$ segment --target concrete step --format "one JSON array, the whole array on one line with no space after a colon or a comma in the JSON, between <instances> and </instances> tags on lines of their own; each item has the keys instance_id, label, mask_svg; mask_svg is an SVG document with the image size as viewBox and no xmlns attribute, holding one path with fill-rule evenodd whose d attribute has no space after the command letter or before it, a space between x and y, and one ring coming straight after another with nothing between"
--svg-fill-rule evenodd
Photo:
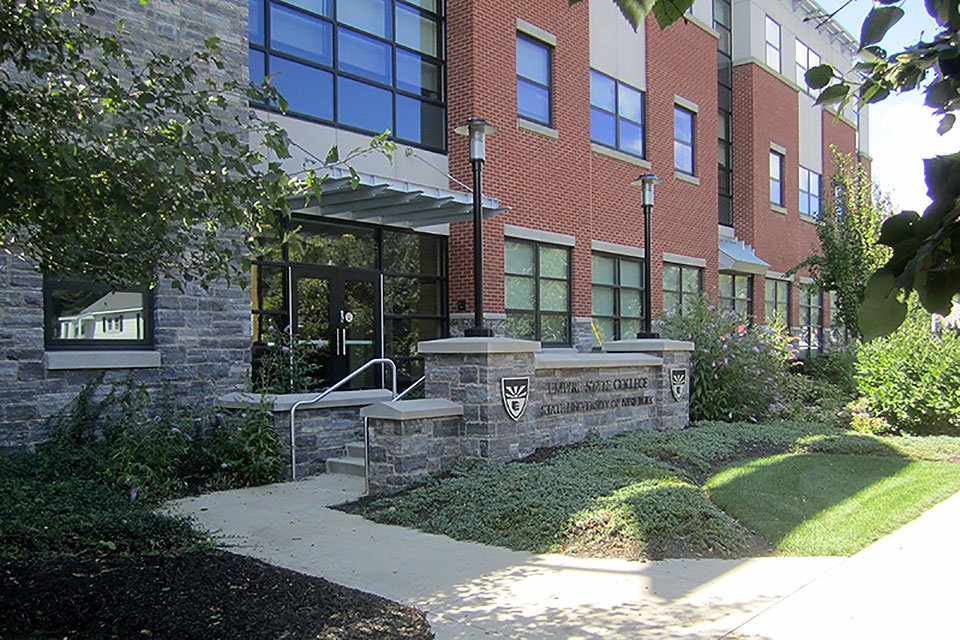
<instances>
[{"instance_id":1,"label":"concrete step","mask_svg":"<svg viewBox=\"0 0 960 640\"><path fill-rule=\"evenodd\" d=\"M347 457L353 457L363 459L365 458L365 447L363 441L359 442L351 442L346 444L346 453Z\"/></svg>"},{"instance_id":2,"label":"concrete step","mask_svg":"<svg viewBox=\"0 0 960 640\"><path fill-rule=\"evenodd\" d=\"M363 457L344 457L340 458L331 458L326 460L325 465L327 473L335 473L363 477L365 476L365 466Z\"/></svg>"}]
</instances>

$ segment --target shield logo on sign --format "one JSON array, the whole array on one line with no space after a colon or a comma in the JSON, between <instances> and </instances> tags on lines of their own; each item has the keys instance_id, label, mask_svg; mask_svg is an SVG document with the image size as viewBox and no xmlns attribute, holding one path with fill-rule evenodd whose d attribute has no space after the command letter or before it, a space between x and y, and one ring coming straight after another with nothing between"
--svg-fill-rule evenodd
<instances>
[{"instance_id":1,"label":"shield logo on sign","mask_svg":"<svg viewBox=\"0 0 960 640\"><path fill-rule=\"evenodd\" d=\"M687 384L687 371L684 369L674 369L670 371L670 382L672 395L675 401L680 401L683 397Z\"/></svg>"},{"instance_id":2,"label":"shield logo on sign","mask_svg":"<svg viewBox=\"0 0 960 640\"><path fill-rule=\"evenodd\" d=\"M518 421L523 414L527 405L529 390L529 377L519 377L515 378L501 378L501 395L504 407L508 416L514 421Z\"/></svg>"}]
</instances>

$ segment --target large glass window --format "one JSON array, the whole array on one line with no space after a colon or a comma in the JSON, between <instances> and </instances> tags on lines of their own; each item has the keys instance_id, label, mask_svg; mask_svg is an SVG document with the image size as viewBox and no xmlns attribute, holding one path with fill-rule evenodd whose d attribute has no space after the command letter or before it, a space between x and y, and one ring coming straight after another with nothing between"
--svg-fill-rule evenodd
<instances>
[{"instance_id":1,"label":"large glass window","mask_svg":"<svg viewBox=\"0 0 960 640\"><path fill-rule=\"evenodd\" d=\"M548 126L552 126L552 47L542 41L517 33L516 40L517 85L517 105L518 113L521 117Z\"/></svg>"},{"instance_id":2,"label":"large glass window","mask_svg":"<svg viewBox=\"0 0 960 640\"><path fill-rule=\"evenodd\" d=\"M645 157L644 104L644 92L594 70L591 71L591 141L640 157Z\"/></svg>"},{"instance_id":3,"label":"large glass window","mask_svg":"<svg viewBox=\"0 0 960 640\"><path fill-rule=\"evenodd\" d=\"M813 91L808 87L805 79L805 75L808 70L821 64L820 56L798 39L796 41L796 81L801 90L810 93Z\"/></svg>"},{"instance_id":4,"label":"large glass window","mask_svg":"<svg viewBox=\"0 0 960 640\"><path fill-rule=\"evenodd\" d=\"M769 177L770 199L771 204L780 207L784 207L783 171L784 167L784 155L777 151L771 149L769 157Z\"/></svg>"},{"instance_id":5,"label":"large glass window","mask_svg":"<svg viewBox=\"0 0 960 640\"><path fill-rule=\"evenodd\" d=\"M719 294L720 308L736 312L749 320L752 316L753 308L752 291L753 277L748 275L721 273L719 277Z\"/></svg>"},{"instance_id":6,"label":"large glass window","mask_svg":"<svg viewBox=\"0 0 960 640\"><path fill-rule=\"evenodd\" d=\"M569 345L571 312L570 297L570 253L569 248L518 240L506 239L505 244L505 308L508 335L520 338L538 340L547 345Z\"/></svg>"},{"instance_id":7,"label":"large glass window","mask_svg":"<svg viewBox=\"0 0 960 640\"><path fill-rule=\"evenodd\" d=\"M819 353L822 344L823 322L822 293L815 286L805 285L800 288L799 319L800 326L799 345L799 356L804 358Z\"/></svg>"},{"instance_id":8,"label":"large glass window","mask_svg":"<svg viewBox=\"0 0 960 640\"><path fill-rule=\"evenodd\" d=\"M818 217L820 213L820 185L821 177L819 174L801 166L799 170L799 209L800 213L813 217Z\"/></svg>"},{"instance_id":9,"label":"large glass window","mask_svg":"<svg viewBox=\"0 0 960 640\"><path fill-rule=\"evenodd\" d=\"M679 106L675 106L674 113L674 146L675 170L688 175L694 175L694 144L695 116L694 112Z\"/></svg>"},{"instance_id":10,"label":"large glass window","mask_svg":"<svg viewBox=\"0 0 960 640\"><path fill-rule=\"evenodd\" d=\"M88 349L133 348L150 348L153 344L153 325L152 292L145 289L113 289L109 286L91 281L46 278L44 284L45 343L47 348L54 349L84 348Z\"/></svg>"},{"instance_id":11,"label":"large glass window","mask_svg":"<svg viewBox=\"0 0 960 640\"><path fill-rule=\"evenodd\" d=\"M642 320L644 316L643 295L644 290L642 261L625 257L598 253L593 253L592 258L592 311L594 335L592 340L595 348L610 340L633 339L642 328Z\"/></svg>"},{"instance_id":12,"label":"large glass window","mask_svg":"<svg viewBox=\"0 0 960 640\"><path fill-rule=\"evenodd\" d=\"M691 306L702 291L702 269L697 267L667 263L663 264L663 309L665 313L682 313Z\"/></svg>"},{"instance_id":13,"label":"large glass window","mask_svg":"<svg viewBox=\"0 0 960 640\"><path fill-rule=\"evenodd\" d=\"M439 151L445 150L445 107L443 93L443 17L437 0L249 0L250 79L258 84L268 75L288 103L288 114L337 124L366 133L378 134L389 129L397 140Z\"/></svg>"},{"instance_id":14,"label":"large glass window","mask_svg":"<svg viewBox=\"0 0 960 640\"><path fill-rule=\"evenodd\" d=\"M768 325L772 325L778 319L788 326L790 323L790 283L782 280L767 278L765 282L765 320Z\"/></svg>"},{"instance_id":15,"label":"large glass window","mask_svg":"<svg viewBox=\"0 0 960 640\"><path fill-rule=\"evenodd\" d=\"M779 24L768 16L765 16L765 61L767 65L779 73L782 72L781 59L781 28Z\"/></svg>"}]
</instances>

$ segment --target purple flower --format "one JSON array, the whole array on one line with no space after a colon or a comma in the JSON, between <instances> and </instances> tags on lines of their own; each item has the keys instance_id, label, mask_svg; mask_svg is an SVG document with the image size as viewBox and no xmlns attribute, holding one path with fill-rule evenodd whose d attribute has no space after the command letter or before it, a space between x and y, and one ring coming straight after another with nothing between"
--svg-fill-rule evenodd
<instances>
[{"instance_id":1,"label":"purple flower","mask_svg":"<svg viewBox=\"0 0 960 640\"><path fill-rule=\"evenodd\" d=\"M227 469L229 466L230 465L226 462L222 462L220 466L221 469Z\"/></svg>"},{"instance_id":2,"label":"purple flower","mask_svg":"<svg viewBox=\"0 0 960 640\"><path fill-rule=\"evenodd\" d=\"M139 491L140 487L135 487L131 489L129 494L129 498L131 502L135 502L138 496Z\"/></svg>"},{"instance_id":3,"label":"purple flower","mask_svg":"<svg viewBox=\"0 0 960 640\"><path fill-rule=\"evenodd\" d=\"M281 347L281 352L286 354L290 352L290 348L287 346L285 345Z\"/></svg>"}]
</instances>

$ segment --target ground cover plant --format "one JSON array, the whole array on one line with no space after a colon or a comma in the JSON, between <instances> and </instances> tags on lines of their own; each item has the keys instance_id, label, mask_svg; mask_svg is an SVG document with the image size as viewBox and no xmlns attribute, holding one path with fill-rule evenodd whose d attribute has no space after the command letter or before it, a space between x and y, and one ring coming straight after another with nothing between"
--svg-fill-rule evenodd
<instances>
[{"instance_id":1,"label":"ground cover plant","mask_svg":"<svg viewBox=\"0 0 960 640\"><path fill-rule=\"evenodd\" d=\"M283 463L270 416L260 408L229 414L183 408L165 393L151 394L134 386L103 394L94 384L83 391L69 411L54 422L50 441L35 452L22 451L0 455L0 637L151 638L432 638L423 612L315 578L264 565L254 559L218 552L206 534L193 529L188 520L154 511L164 500L203 489L249 486L277 480Z\"/></svg>"},{"instance_id":2,"label":"ground cover plant","mask_svg":"<svg viewBox=\"0 0 960 640\"><path fill-rule=\"evenodd\" d=\"M781 483L794 501L818 505L815 514L825 510L849 511L841 518L825 518L826 524L808 525L814 533L797 532L797 539L822 538L827 544L818 552L850 553L912 518L924 509L960 488L960 467L946 461L960 461L960 438L879 437L814 423L782 422L759 424L702 421L683 430L664 432L635 432L609 439L591 438L581 444L534 456L532 462L464 466L395 496L364 500L340 508L381 522L415 527L429 532L522 550L637 559L668 557L737 557L770 553L808 553L812 547L784 541L813 515L804 511L773 510L775 499L752 514L736 510L732 489L747 483L732 480L747 459L784 477ZM837 465L837 477L849 477L845 483L815 482L817 465ZM851 513L857 514L864 524L853 526ZM750 490L744 489L742 502L750 502ZM838 524L859 530L855 536ZM720 471L732 463L732 471Z\"/></svg>"}]
</instances>

